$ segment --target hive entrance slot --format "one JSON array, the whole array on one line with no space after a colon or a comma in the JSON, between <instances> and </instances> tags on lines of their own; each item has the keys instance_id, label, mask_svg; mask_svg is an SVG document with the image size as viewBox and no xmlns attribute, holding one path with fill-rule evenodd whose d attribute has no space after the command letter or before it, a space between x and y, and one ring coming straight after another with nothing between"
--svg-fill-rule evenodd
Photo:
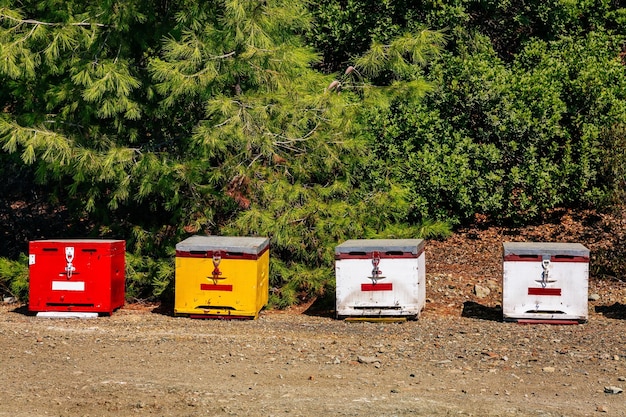
<instances>
[{"instance_id":1,"label":"hive entrance slot","mask_svg":"<svg viewBox=\"0 0 626 417\"><path fill-rule=\"evenodd\" d=\"M355 309L364 310L400 310L402 306L354 306L353 308Z\"/></svg>"},{"instance_id":2,"label":"hive entrance slot","mask_svg":"<svg viewBox=\"0 0 626 417\"><path fill-rule=\"evenodd\" d=\"M52 307L94 307L94 303L46 303L47 306Z\"/></svg>"},{"instance_id":3,"label":"hive entrance slot","mask_svg":"<svg viewBox=\"0 0 626 417\"><path fill-rule=\"evenodd\" d=\"M228 306L220 306L204 305L200 305L195 307L196 309L211 310L235 310L235 308Z\"/></svg>"},{"instance_id":4,"label":"hive entrance slot","mask_svg":"<svg viewBox=\"0 0 626 417\"><path fill-rule=\"evenodd\" d=\"M556 310L529 310L524 313L539 314L551 315L562 314L566 314L565 312Z\"/></svg>"}]
</instances>

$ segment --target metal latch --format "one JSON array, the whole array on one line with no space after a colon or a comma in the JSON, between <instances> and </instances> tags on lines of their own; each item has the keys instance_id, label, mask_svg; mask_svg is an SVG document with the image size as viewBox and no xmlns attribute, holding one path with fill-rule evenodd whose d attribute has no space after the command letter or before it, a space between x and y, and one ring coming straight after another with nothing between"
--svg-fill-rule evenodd
<instances>
[{"instance_id":1,"label":"metal latch","mask_svg":"<svg viewBox=\"0 0 626 417\"><path fill-rule=\"evenodd\" d=\"M73 273L76 269L73 265L74 256L75 252L74 251L74 247L65 247L65 257L67 264L65 269L65 273L67 277L68 280L71 279Z\"/></svg>"},{"instance_id":2,"label":"metal latch","mask_svg":"<svg viewBox=\"0 0 626 417\"><path fill-rule=\"evenodd\" d=\"M225 277L219 277L223 274L222 273L219 268L220 263L222 258L221 253L220 251L214 251L213 254L212 260L214 267L213 271L212 272L212 276L209 278L213 280L214 284L217 283L218 280L225 279Z\"/></svg>"},{"instance_id":3,"label":"metal latch","mask_svg":"<svg viewBox=\"0 0 626 417\"><path fill-rule=\"evenodd\" d=\"M371 279L373 284L376 284L378 280L383 279L386 277L382 276L382 272L379 268L380 260L380 254L377 250L372 253L373 258L372 259L372 266L373 264L372 274L369 278Z\"/></svg>"},{"instance_id":4,"label":"metal latch","mask_svg":"<svg viewBox=\"0 0 626 417\"><path fill-rule=\"evenodd\" d=\"M542 273L541 280L539 281L543 289L544 288L546 287L548 283L555 282L554 280L550 280L549 277L549 271L551 264L551 260L549 255L543 255L541 265L543 270Z\"/></svg>"}]
</instances>

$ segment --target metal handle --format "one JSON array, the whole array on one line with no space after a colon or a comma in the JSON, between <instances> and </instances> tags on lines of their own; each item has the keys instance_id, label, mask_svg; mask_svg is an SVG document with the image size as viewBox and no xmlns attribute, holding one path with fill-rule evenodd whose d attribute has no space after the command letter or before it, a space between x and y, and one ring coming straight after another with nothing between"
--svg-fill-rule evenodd
<instances>
[{"instance_id":1,"label":"metal handle","mask_svg":"<svg viewBox=\"0 0 626 417\"><path fill-rule=\"evenodd\" d=\"M215 284L220 278L221 280L220 275L222 275L222 273L219 268L219 264L221 263L221 259L222 259L220 251L213 252L212 262L213 260L214 269L212 272L212 278Z\"/></svg>"},{"instance_id":2,"label":"metal handle","mask_svg":"<svg viewBox=\"0 0 626 417\"><path fill-rule=\"evenodd\" d=\"M76 269L73 265L74 255L75 257L74 247L65 247L65 257L67 264L65 270L66 275L68 280L71 279L73 273Z\"/></svg>"},{"instance_id":3,"label":"metal handle","mask_svg":"<svg viewBox=\"0 0 626 417\"><path fill-rule=\"evenodd\" d=\"M541 284L542 288L546 288L548 281L549 283L549 270L551 261L549 257L544 257L541 264L543 269L542 273Z\"/></svg>"},{"instance_id":4,"label":"metal handle","mask_svg":"<svg viewBox=\"0 0 626 417\"><path fill-rule=\"evenodd\" d=\"M373 255L372 262L373 267L372 272L372 276L369 278L371 279L373 284L376 284L378 280L384 278L383 276L382 278L382 272L379 268L380 260L380 253L376 251L374 251L372 255Z\"/></svg>"}]
</instances>

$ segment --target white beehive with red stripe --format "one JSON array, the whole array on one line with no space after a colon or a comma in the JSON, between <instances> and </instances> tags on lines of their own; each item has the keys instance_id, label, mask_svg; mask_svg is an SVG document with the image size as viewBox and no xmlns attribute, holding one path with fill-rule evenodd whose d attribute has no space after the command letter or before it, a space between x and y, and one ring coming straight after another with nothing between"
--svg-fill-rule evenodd
<instances>
[{"instance_id":1,"label":"white beehive with red stripe","mask_svg":"<svg viewBox=\"0 0 626 417\"><path fill-rule=\"evenodd\" d=\"M338 318L355 317L400 317L417 318L425 305L425 264L424 241L420 239L364 239L360 240L349 240L337 246L335 250L336 294L336 314Z\"/></svg>"},{"instance_id":2,"label":"white beehive with red stripe","mask_svg":"<svg viewBox=\"0 0 626 417\"><path fill-rule=\"evenodd\" d=\"M502 304L504 320L526 322L586 322L588 317L588 295L589 249L579 243L519 242L504 242L503 247L503 273Z\"/></svg>"}]
</instances>

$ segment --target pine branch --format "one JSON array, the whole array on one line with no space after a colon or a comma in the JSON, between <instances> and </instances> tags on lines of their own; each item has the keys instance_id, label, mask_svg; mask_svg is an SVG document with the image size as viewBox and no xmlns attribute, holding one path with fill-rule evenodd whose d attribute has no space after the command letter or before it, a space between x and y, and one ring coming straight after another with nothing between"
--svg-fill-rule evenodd
<instances>
[{"instance_id":1,"label":"pine branch","mask_svg":"<svg viewBox=\"0 0 626 417\"><path fill-rule=\"evenodd\" d=\"M3 13L0 14L0 18L8 19L18 23L19 24L27 24L47 26L67 26L65 25L76 26L89 27L93 26L102 27L115 27L113 26L100 23L92 23L84 21L80 22L66 23L54 23L41 21L33 19L20 19Z\"/></svg>"},{"instance_id":2,"label":"pine branch","mask_svg":"<svg viewBox=\"0 0 626 417\"><path fill-rule=\"evenodd\" d=\"M298 142L302 142L308 140L316 131L320 125L321 124L317 123L316 126L304 135L298 138L289 138L283 135L277 135L275 136L280 137L286 139L285 141L277 141L273 143L276 145L285 145L294 143Z\"/></svg>"},{"instance_id":3,"label":"pine branch","mask_svg":"<svg viewBox=\"0 0 626 417\"><path fill-rule=\"evenodd\" d=\"M236 51L233 51L226 54L214 56L215 55L210 55L209 58L215 60L221 59L225 59L234 56L236 53Z\"/></svg>"}]
</instances>

